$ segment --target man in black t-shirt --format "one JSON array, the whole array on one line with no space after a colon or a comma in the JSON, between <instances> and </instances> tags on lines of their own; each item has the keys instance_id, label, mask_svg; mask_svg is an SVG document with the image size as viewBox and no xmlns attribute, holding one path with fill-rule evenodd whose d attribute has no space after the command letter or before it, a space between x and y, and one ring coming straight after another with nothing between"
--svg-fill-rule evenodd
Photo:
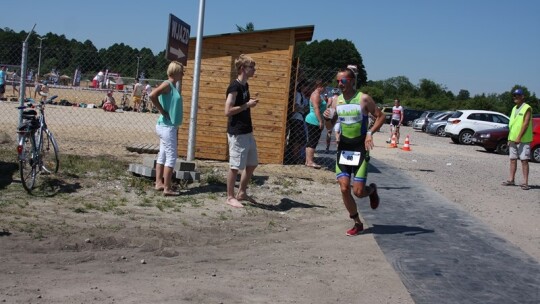
<instances>
[{"instance_id":1,"label":"man in black t-shirt","mask_svg":"<svg viewBox=\"0 0 540 304\"><path fill-rule=\"evenodd\" d=\"M235 66L237 70L238 76L229 86L226 91L225 114L228 118L228 125L227 129L229 149L229 160L230 168L227 177L227 198L226 203L234 207L243 207L241 200L250 200L246 192L248 183L252 176L254 171L258 164L257 148L253 133L250 109L254 107L258 104L258 99L252 99L249 90L249 86L247 80L254 75L255 69L255 63L253 59L246 55L242 54L235 61ZM238 171L242 171L238 193L235 196L234 189L235 183Z\"/></svg>"}]
</instances>

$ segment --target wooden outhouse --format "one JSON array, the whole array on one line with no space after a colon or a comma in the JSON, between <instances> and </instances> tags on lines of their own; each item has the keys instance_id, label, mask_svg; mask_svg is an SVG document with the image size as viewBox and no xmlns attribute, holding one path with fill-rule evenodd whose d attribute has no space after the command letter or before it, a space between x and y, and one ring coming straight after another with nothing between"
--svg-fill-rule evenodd
<instances>
[{"instance_id":1,"label":"wooden outhouse","mask_svg":"<svg viewBox=\"0 0 540 304\"><path fill-rule=\"evenodd\" d=\"M233 63L240 54L250 55L256 61L256 73L249 81L251 96L258 94L259 104L251 112L260 163L273 164L282 164L284 160L288 107L291 83L295 78L292 72L293 54L297 42L312 41L314 26L296 27L224 34L204 37L202 42L201 57L201 67L199 85L195 155L196 159L228 160L227 121L224 111L227 86L238 76ZM182 94L184 102L184 111L183 124L179 130L178 143L178 155L187 155L188 134L190 119L196 39L192 37L189 43L188 60L182 86Z\"/></svg>"}]
</instances>

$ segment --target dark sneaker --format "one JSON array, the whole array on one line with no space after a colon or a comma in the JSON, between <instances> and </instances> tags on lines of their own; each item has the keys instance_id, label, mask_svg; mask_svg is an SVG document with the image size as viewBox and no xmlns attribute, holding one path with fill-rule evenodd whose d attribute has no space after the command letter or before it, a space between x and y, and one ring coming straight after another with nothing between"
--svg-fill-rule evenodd
<instances>
[{"instance_id":1,"label":"dark sneaker","mask_svg":"<svg viewBox=\"0 0 540 304\"><path fill-rule=\"evenodd\" d=\"M371 188L373 188L373 190L369 196L370 203L370 207L373 209L377 209L379 205L379 198L376 184L372 183L368 186Z\"/></svg>"},{"instance_id":2,"label":"dark sneaker","mask_svg":"<svg viewBox=\"0 0 540 304\"><path fill-rule=\"evenodd\" d=\"M352 229L347 230L346 235L349 236L355 236L359 234L363 231L363 224L361 223L355 223L354 227L350 228Z\"/></svg>"}]
</instances>

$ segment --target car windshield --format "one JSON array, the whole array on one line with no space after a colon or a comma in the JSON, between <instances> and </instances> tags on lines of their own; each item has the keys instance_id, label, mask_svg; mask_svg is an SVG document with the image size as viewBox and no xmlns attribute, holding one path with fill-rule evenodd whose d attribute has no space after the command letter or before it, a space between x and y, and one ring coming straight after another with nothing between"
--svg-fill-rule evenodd
<instances>
[{"instance_id":1,"label":"car windshield","mask_svg":"<svg viewBox=\"0 0 540 304\"><path fill-rule=\"evenodd\" d=\"M450 118L457 118L462 117L460 116L464 113L460 111L456 111Z\"/></svg>"},{"instance_id":2,"label":"car windshield","mask_svg":"<svg viewBox=\"0 0 540 304\"><path fill-rule=\"evenodd\" d=\"M433 120L437 120L444 119L442 118L448 114L446 113L437 113L439 114L435 114L433 117Z\"/></svg>"}]
</instances>

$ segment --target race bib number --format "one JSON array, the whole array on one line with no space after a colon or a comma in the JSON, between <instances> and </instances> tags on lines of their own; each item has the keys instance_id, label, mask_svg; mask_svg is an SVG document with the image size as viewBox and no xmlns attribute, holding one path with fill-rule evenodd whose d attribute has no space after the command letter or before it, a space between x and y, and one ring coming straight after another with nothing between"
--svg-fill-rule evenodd
<instances>
[{"instance_id":1,"label":"race bib number","mask_svg":"<svg viewBox=\"0 0 540 304\"><path fill-rule=\"evenodd\" d=\"M361 154L361 152L353 151L341 151L340 159L339 160L339 164L347 165L352 166L358 166L360 162Z\"/></svg>"}]
</instances>

